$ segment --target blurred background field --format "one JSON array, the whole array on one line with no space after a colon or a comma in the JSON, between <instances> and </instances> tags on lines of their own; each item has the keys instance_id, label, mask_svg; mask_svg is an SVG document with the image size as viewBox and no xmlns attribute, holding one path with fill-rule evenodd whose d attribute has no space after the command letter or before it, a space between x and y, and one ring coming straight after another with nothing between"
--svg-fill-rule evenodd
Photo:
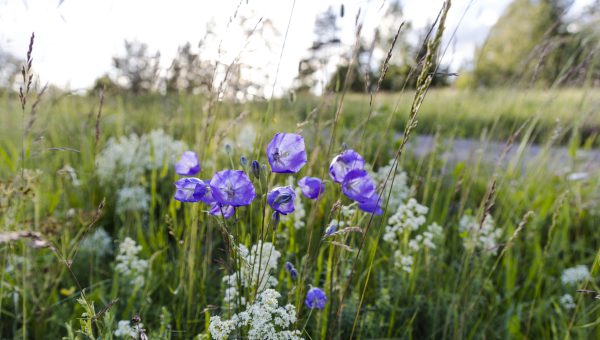
<instances>
[{"instance_id":1,"label":"blurred background field","mask_svg":"<svg viewBox=\"0 0 600 340\"><path fill-rule=\"evenodd\" d=\"M479 20L465 3L454 4L444 28L445 1L435 2L428 24L417 30L402 10L415 7L414 2L334 2L312 17L315 29L288 85L276 80L289 72L281 69L287 30L260 13L263 3L232 2L228 27L240 28L252 48L242 47L239 56L269 48L264 42L274 44L275 63L258 67L251 59L202 57L205 50L214 50L219 39L236 39L217 32L197 45L183 44L166 68L148 44L128 40L105 74L96 75L85 91L41 82L35 64L40 31L29 47L32 59L17 58L5 49L0 98L0 338L114 338L187 339L220 338L214 327L253 306L260 306L261 284L232 285L229 280L245 270L238 255L272 246L263 272L279 295L275 307L290 305L295 314L289 326L275 321L234 327L228 338L260 338L272 324L271 334L288 330L303 338L470 338L562 338L590 339L600 337L599 265L600 181L600 117L598 3L514 0L497 10L485 41L474 47L472 59L457 67L448 61L455 26ZM236 169L248 172L257 190L257 199L229 220L208 214L208 205L173 200L177 175L172 167L186 149L197 153L202 169L198 178L209 179L221 169ZM373 216L358 209L328 177L330 159L349 147L362 155L382 197L383 214ZM325 179L326 191L318 201L309 200L298 191L296 210L272 229L265 194L276 185L296 185L304 175ZM300 133L304 138L309 161L299 174L271 174L264 148L276 132ZM324 310L312 310L303 301L312 286L322 288L328 297ZM275 13L292 23L302 13L291 0L285 10ZM265 166L258 178L251 177L253 159ZM286 261L297 267L299 278L291 277ZM269 75L258 81L254 69ZM229 252L230 238L240 253ZM72 4L61 1L57 8Z\"/></svg>"}]
</instances>

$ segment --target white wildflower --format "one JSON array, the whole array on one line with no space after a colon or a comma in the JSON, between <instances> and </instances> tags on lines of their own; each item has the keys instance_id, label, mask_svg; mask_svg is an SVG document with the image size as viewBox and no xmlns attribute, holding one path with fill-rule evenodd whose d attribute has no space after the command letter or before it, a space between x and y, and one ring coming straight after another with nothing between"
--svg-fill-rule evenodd
<instances>
[{"instance_id":1,"label":"white wildflower","mask_svg":"<svg viewBox=\"0 0 600 340\"><path fill-rule=\"evenodd\" d=\"M186 146L183 142L175 140L161 130L155 130L147 134L139 137L135 134L109 139L106 146L98 156L96 162L96 171L99 177L101 184L105 185L109 184L126 185L137 184L141 176L148 170L157 170L161 168L165 165L172 165L186 148Z\"/></svg>"},{"instance_id":2,"label":"white wildflower","mask_svg":"<svg viewBox=\"0 0 600 340\"><path fill-rule=\"evenodd\" d=\"M110 236L103 227L99 227L91 234L85 237L82 241L80 245L80 250L90 253L94 253L96 256L101 257L106 255L112 253L112 240Z\"/></svg>"},{"instance_id":3,"label":"white wildflower","mask_svg":"<svg viewBox=\"0 0 600 340\"><path fill-rule=\"evenodd\" d=\"M216 339L227 339L231 333L237 329L241 331L248 329L247 339L265 339L269 340L290 339L301 339L299 330L288 330L296 321L296 312L293 305L288 304L284 307L279 307L278 300L281 295L276 291L272 289L267 289L259 294L256 301L247 307L245 311L233 315L230 320L223 320L218 316L211 317L209 328L212 337Z\"/></svg>"},{"instance_id":4,"label":"white wildflower","mask_svg":"<svg viewBox=\"0 0 600 340\"><path fill-rule=\"evenodd\" d=\"M576 305L573 298L570 294L566 294L562 296L561 296L559 300L559 303L566 309L573 309L577 306Z\"/></svg>"},{"instance_id":5,"label":"white wildflower","mask_svg":"<svg viewBox=\"0 0 600 340\"><path fill-rule=\"evenodd\" d=\"M459 223L459 231L463 240L463 244L466 249L470 251L477 249L482 250L491 254L496 254L498 249L498 240L502 234L502 229L496 229L494 220L491 215L487 214L481 226L480 221L472 215L466 214L461 219Z\"/></svg>"},{"instance_id":6,"label":"white wildflower","mask_svg":"<svg viewBox=\"0 0 600 340\"><path fill-rule=\"evenodd\" d=\"M561 280L563 284L567 285L572 284L576 284L580 282L591 278L591 276L587 266L583 265L577 265L579 266L572 267L564 270L561 276Z\"/></svg>"},{"instance_id":7,"label":"white wildflower","mask_svg":"<svg viewBox=\"0 0 600 340\"><path fill-rule=\"evenodd\" d=\"M386 188L380 196L386 200L389 195L388 210L393 211L410 197L410 188L408 185L408 175L398 167L396 173L395 178L392 170L393 158L388 165L379 168L377 172L370 171L370 177L374 180L378 187L382 187L387 180ZM393 177L393 183L391 182Z\"/></svg>"},{"instance_id":8,"label":"white wildflower","mask_svg":"<svg viewBox=\"0 0 600 340\"><path fill-rule=\"evenodd\" d=\"M137 245L135 241L128 237L119 245L119 253L116 258L116 265L115 270L126 278L135 286L142 287L145 281L144 277L148 267L148 261L138 258L137 254L141 251L142 247Z\"/></svg>"},{"instance_id":9,"label":"white wildflower","mask_svg":"<svg viewBox=\"0 0 600 340\"><path fill-rule=\"evenodd\" d=\"M136 328L132 327L131 326L130 321L126 320L119 320L117 328L114 333L116 337L137 339L139 335L139 329L143 329L143 325L142 323L138 324Z\"/></svg>"},{"instance_id":10,"label":"white wildflower","mask_svg":"<svg viewBox=\"0 0 600 340\"><path fill-rule=\"evenodd\" d=\"M142 212L147 211L149 207L150 197L145 188L141 186L135 186L131 187L126 187L122 188L118 191L117 198L117 203L116 212L120 214L122 213L138 211Z\"/></svg>"}]
</instances>

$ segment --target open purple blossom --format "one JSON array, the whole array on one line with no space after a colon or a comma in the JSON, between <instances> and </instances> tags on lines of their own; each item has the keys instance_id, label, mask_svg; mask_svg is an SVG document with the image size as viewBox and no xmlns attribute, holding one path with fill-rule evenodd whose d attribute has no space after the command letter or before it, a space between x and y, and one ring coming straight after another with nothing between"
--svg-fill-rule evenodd
<instances>
[{"instance_id":1,"label":"open purple blossom","mask_svg":"<svg viewBox=\"0 0 600 340\"><path fill-rule=\"evenodd\" d=\"M337 231L337 227L338 227L336 223L332 223L326 228L325 233L325 237L328 237L332 235Z\"/></svg>"},{"instance_id":2,"label":"open purple blossom","mask_svg":"<svg viewBox=\"0 0 600 340\"><path fill-rule=\"evenodd\" d=\"M180 178L175 184L176 190L174 198L182 202L196 202L201 201L208 191L207 184L203 181L197 178Z\"/></svg>"},{"instance_id":3,"label":"open purple blossom","mask_svg":"<svg viewBox=\"0 0 600 340\"><path fill-rule=\"evenodd\" d=\"M267 146L266 150L268 159L272 172L279 173L296 173L306 164L307 160L304 141L303 137L297 134L291 133L277 133Z\"/></svg>"},{"instance_id":4,"label":"open purple blossom","mask_svg":"<svg viewBox=\"0 0 600 340\"><path fill-rule=\"evenodd\" d=\"M198 173L201 169L199 161L195 152L191 151L185 151L182 155L180 159L175 165L175 172L180 175L185 176L192 176Z\"/></svg>"},{"instance_id":5,"label":"open purple blossom","mask_svg":"<svg viewBox=\"0 0 600 340\"><path fill-rule=\"evenodd\" d=\"M369 198L375 194L375 185L373 181L365 170L352 170L346 175L342 184L342 190L345 195L351 199L360 202L366 202Z\"/></svg>"},{"instance_id":6,"label":"open purple blossom","mask_svg":"<svg viewBox=\"0 0 600 340\"><path fill-rule=\"evenodd\" d=\"M291 186L286 186L284 187L275 187L268 193L267 198L268 204L277 212L286 215L294 211L295 209L294 203L296 196L294 191Z\"/></svg>"},{"instance_id":7,"label":"open purple blossom","mask_svg":"<svg viewBox=\"0 0 600 340\"><path fill-rule=\"evenodd\" d=\"M361 202L358 203L359 210L360 209L364 211L375 215L379 215L383 214L383 211L381 207L381 201L380 196L376 193L369 198L365 201Z\"/></svg>"},{"instance_id":8,"label":"open purple blossom","mask_svg":"<svg viewBox=\"0 0 600 340\"><path fill-rule=\"evenodd\" d=\"M333 180L337 183L342 183L346 175L351 171L356 169L363 170L365 162L361 155L351 149L349 149L334 157L330 165L329 173Z\"/></svg>"},{"instance_id":9,"label":"open purple blossom","mask_svg":"<svg viewBox=\"0 0 600 340\"><path fill-rule=\"evenodd\" d=\"M247 175L242 170L223 170L216 173L210 181L210 188L215 201L224 205L230 205L234 207L249 205L254 199L256 195L254 187Z\"/></svg>"},{"instance_id":10,"label":"open purple blossom","mask_svg":"<svg viewBox=\"0 0 600 340\"><path fill-rule=\"evenodd\" d=\"M318 198L320 194L324 193L325 186L321 179L314 177L309 177L307 176L298 181L298 184L302 191L305 196L310 199L314 199Z\"/></svg>"},{"instance_id":11,"label":"open purple blossom","mask_svg":"<svg viewBox=\"0 0 600 340\"><path fill-rule=\"evenodd\" d=\"M309 309L315 309L315 308L320 310L324 309L327 298L324 292L320 288L314 287L308 291L306 296L305 303Z\"/></svg>"},{"instance_id":12,"label":"open purple blossom","mask_svg":"<svg viewBox=\"0 0 600 340\"><path fill-rule=\"evenodd\" d=\"M222 216L226 219L228 219L232 216L234 215L235 211L235 207L234 207L230 205L224 205L220 203L214 202L211 204L211 208L209 211L210 214L216 216Z\"/></svg>"}]
</instances>

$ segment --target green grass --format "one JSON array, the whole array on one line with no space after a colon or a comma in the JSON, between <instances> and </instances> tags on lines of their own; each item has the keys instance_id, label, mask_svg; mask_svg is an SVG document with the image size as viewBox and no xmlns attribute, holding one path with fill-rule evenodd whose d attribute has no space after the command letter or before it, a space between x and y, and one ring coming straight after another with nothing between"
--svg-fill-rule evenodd
<instances>
[{"instance_id":1,"label":"green grass","mask_svg":"<svg viewBox=\"0 0 600 340\"><path fill-rule=\"evenodd\" d=\"M535 141L545 143L546 150L522 172L519 153L499 167L481 162L449 164L443 154L445 145L440 142L433 153L423 159L404 152L399 165L407 172L411 195L428 208L427 223L436 222L444 229L436 250L421 250L415 254L411 274L394 267L393 252L398 248L381 239L391 211L373 220L350 282L348 278L363 234L351 233L339 236L335 240L352 248L352 253L321 238L331 218L342 219L339 210L330 216L331 208L338 199L344 206L351 203L331 181L323 198L316 203L303 199L306 226L299 230L283 222L275 230L267 229L264 240L273 240L281 255L276 273L281 304L292 303L300 316L295 329L307 324L305 336L348 338L354 329L354 337L445 338L596 338L598 334L599 303L589 296L574 293L577 288L598 290L596 279L570 286L560 283L563 269L585 263L597 278L598 262L598 179L595 175L582 182L569 181L553 172L550 146L565 143L576 146L582 143L581 129L599 124L592 90L459 92L452 90L431 90L418 116L417 133L434 133L441 138L466 137L503 140L524 124L513 148ZM154 338L187 338L207 333L208 317L229 314L223 307L224 286L220 279L232 273L231 262L222 237L225 231L250 247L259 238L266 188L285 183L289 175L270 175L255 183L259 195L252 207L239 209L237 221L225 224L205 213L206 206L180 203L172 199L174 181L178 178L168 163L135 179L151 195L147 212L117 213L117 183L101 184L94 162L111 137L144 134L158 127L202 155L202 179L223 168L238 168L241 155L267 163L262 146L246 151L235 144L229 156L224 150L224 139L235 140L246 125L253 125L264 147L276 131L295 131L300 122L310 162L294 179L307 175L327 178L329 141L336 98L299 98L294 102L283 100L271 103L219 104L207 124L206 101L200 97L107 97L102 111L100 140L95 150L96 98L71 96L57 99L47 97L41 104L31 133L25 140L25 168L42 171L34 180L19 180L22 119L17 97L2 97L0 171L2 182L0 211L3 231L36 230L55 245L56 250L31 248L28 239L0 245L2 268L0 337L57 338L78 330L84 308L76 300L85 288L85 308L93 304L96 313L115 298L119 300L97 321L84 323L96 336L111 337L118 320L128 320L138 312L148 333ZM345 100L332 149L337 154L343 142L359 151L377 170L393 157L413 93L379 94L375 102L376 115L367 122L368 97L350 94ZM458 227L460 218L469 211L477 217L493 201L489 210L501 232L497 256L465 248ZM150 261L143 288L135 289L115 271L115 256L126 235L142 246L139 257ZM83 237L101 226L110 233L112 253L98 258L91 249L75 252ZM326 310L309 313L302 301L309 284L324 288L329 298ZM357 213L343 219L350 225L366 229L370 215ZM289 260L300 270L301 281L291 281L282 266ZM564 309L558 299L568 292L576 301L575 309ZM71 165L81 184L77 187L61 168ZM558 139L548 140L559 118L562 129ZM94 224L97 209L104 197L107 201ZM345 303L338 322L334 320L341 302ZM399 247L406 247L411 234L406 233ZM72 274L61 258L73 261ZM587 145L595 145L595 135L590 133ZM495 180L495 192L488 191ZM245 110L249 114L235 120Z\"/></svg>"}]
</instances>

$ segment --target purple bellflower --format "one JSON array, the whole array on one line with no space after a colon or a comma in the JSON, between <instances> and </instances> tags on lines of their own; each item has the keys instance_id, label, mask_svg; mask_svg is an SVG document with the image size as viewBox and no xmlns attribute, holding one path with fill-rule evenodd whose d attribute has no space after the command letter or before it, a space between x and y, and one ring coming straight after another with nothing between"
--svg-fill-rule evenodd
<instances>
[{"instance_id":1,"label":"purple bellflower","mask_svg":"<svg viewBox=\"0 0 600 340\"><path fill-rule=\"evenodd\" d=\"M327 298L324 292L319 288L313 287L308 291L306 296L305 303L309 309L315 309L315 308L320 310L324 309Z\"/></svg>"},{"instance_id":2,"label":"purple bellflower","mask_svg":"<svg viewBox=\"0 0 600 340\"><path fill-rule=\"evenodd\" d=\"M286 262L284 268L285 266L285 270L290 274L290 277L294 280L296 280L298 276L298 272L297 271L293 264L290 262Z\"/></svg>"},{"instance_id":3,"label":"purple bellflower","mask_svg":"<svg viewBox=\"0 0 600 340\"><path fill-rule=\"evenodd\" d=\"M375 194L375 185L374 183L365 170L352 170L346 175L342 184L342 190L345 195L351 199L360 202L366 202L369 198Z\"/></svg>"},{"instance_id":4,"label":"purple bellflower","mask_svg":"<svg viewBox=\"0 0 600 340\"><path fill-rule=\"evenodd\" d=\"M302 192L307 198L312 199L316 199L324 192L325 186L321 179L314 177L305 177L298 181L299 188L301 188Z\"/></svg>"},{"instance_id":5,"label":"purple bellflower","mask_svg":"<svg viewBox=\"0 0 600 340\"><path fill-rule=\"evenodd\" d=\"M211 208L209 212L211 215L218 216L222 216L226 219L228 219L234 215L235 211L235 207L234 207L230 205L224 205L220 203L214 202L211 204Z\"/></svg>"},{"instance_id":6,"label":"purple bellflower","mask_svg":"<svg viewBox=\"0 0 600 340\"><path fill-rule=\"evenodd\" d=\"M277 133L267 146L266 150L268 159L272 172L279 173L296 173L306 164L307 160L304 141L303 137L297 134L291 133Z\"/></svg>"},{"instance_id":7,"label":"purple bellflower","mask_svg":"<svg viewBox=\"0 0 600 340\"><path fill-rule=\"evenodd\" d=\"M351 171L356 169L363 170L365 162L361 155L351 149L349 149L334 157L330 165L329 173L333 180L337 183L342 183L346 175Z\"/></svg>"},{"instance_id":8,"label":"purple bellflower","mask_svg":"<svg viewBox=\"0 0 600 340\"><path fill-rule=\"evenodd\" d=\"M198 173L201 169L199 161L195 152L191 151L185 151L182 155L180 159L175 165L175 172L180 175L185 176L192 176Z\"/></svg>"},{"instance_id":9,"label":"purple bellflower","mask_svg":"<svg viewBox=\"0 0 600 340\"><path fill-rule=\"evenodd\" d=\"M210 181L210 188L212 192L212 196L215 201L223 205L230 205L234 207L249 205L254 199L256 195L254 187L247 175L242 170L223 170L216 173Z\"/></svg>"},{"instance_id":10,"label":"purple bellflower","mask_svg":"<svg viewBox=\"0 0 600 340\"><path fill-rule=\"evenodd\" d=\"M286 186L284 187L275 187L269 192L267 196L267 200L268 204L272 207L275 212L285 215L289 214L295 210L294 202L296 197L295 193L291 186Z\"/></svg>"},{"instance_id":11,"label":"purple bellflower","mask_svg":"<svg viewBox=\"0 0 600 340\"><path fill-rule=\"evenodd\" d=\"M370 198L365 201L361 202L360 201L358 205L359 209L360 209L364 211L375 215L379 215L383 214L383 211L381 207L381 202L382 204L380 197L377 193L374 193Z\"/></svg>"},{"instance_id":12,"label":"purple bellflower","mask_svg":"<svg viewBox=\"0 0 600 340\"><path fill-rule=\"evenodd\" d=\"M208 191L207 187L207 183L197 178L182 178L175 182L176 191L174 197L177 200L183 202L197 202L202 200L206 196Z\"/></svg>"}]
</instances>

